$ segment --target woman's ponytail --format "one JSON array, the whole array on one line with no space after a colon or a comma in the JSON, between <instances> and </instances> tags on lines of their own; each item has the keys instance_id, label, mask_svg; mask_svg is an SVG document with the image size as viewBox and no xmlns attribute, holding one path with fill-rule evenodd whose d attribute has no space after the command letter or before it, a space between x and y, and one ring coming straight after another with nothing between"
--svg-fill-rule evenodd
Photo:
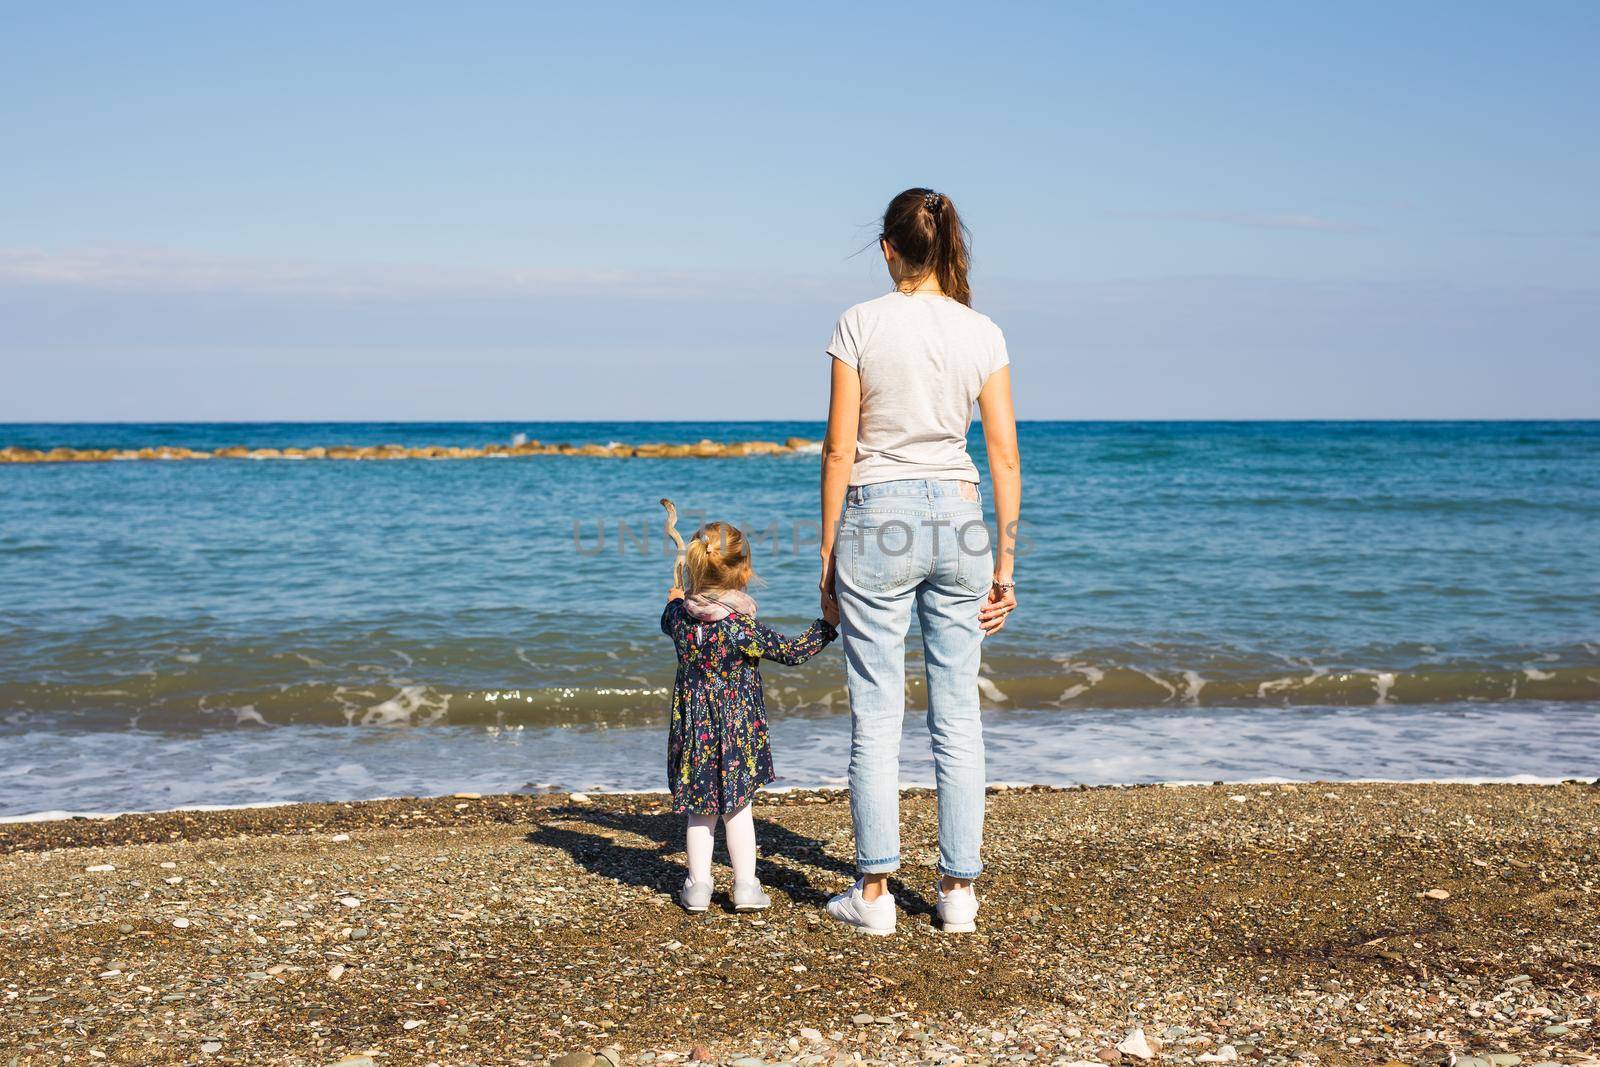
<instances>
[{"instance_id":1,"label":"woman's ponytail","mask_svg":"<svg viewBox=\"0 0 1600 1067\"><path fill-rule=\"evenodd\" d=\"M951 199L931 189L919 187L903 191L891 201L884 215L881 238L893 246L911 275L933 274L946 295L970 307L971 301L968 246L970 237Z\"/></svg>"}]
</instances>

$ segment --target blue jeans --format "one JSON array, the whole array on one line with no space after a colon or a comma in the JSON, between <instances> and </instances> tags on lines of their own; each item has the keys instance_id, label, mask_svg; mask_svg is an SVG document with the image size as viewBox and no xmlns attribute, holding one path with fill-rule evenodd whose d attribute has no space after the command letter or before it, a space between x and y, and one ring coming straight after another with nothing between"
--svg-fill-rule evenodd
<instances>
[{"instance_id":1,"label":"blue jeans","mask_svg":"<svg viewBox=\"0 0 1600 1067\"><path fill-rule=\"evenodd\" d=\"M834 557L852 721L849 776L858 868L863 873L887 873L899 867L899 755L905 700L905 641L914 604L922 629L928 700L928 725L936 774L941 874L974 879L979 873L985 797L984 753L977 685L982 641L977 614L993 579L993 561L976 485L944 480L905 480L851 487Z\"/></svg>"}]
</instances>

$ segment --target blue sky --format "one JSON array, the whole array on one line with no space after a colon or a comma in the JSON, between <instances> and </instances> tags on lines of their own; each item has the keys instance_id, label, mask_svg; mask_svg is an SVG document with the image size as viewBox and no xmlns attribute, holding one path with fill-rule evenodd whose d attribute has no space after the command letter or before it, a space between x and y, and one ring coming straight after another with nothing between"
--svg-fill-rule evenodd
<instances>
[{"instance_id":1,"label":"blue sky","mask_svg":"<svg viewBox=\"0 0 1600 1067\"><path fill-rule=\"evenodd\" d=\"M485 4L13 5L0 38L0 420L820 417L826 400L823 348L837 312L888 287L870 243L882 204L903 186L928 183L952 195L975 232L975 304L1006 328L1025 418L1600 417L1600 146L1592 113L1600 92L1600 4L1550 2L1527 5L1467 3L705 6L668 14L660 6Z\"/></svg>"}]
</instances>

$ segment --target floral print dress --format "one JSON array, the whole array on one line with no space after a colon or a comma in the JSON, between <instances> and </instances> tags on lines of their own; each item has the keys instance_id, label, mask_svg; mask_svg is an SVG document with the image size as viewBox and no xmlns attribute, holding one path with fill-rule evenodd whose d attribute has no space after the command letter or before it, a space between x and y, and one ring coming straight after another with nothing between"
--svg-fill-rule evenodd
<instances>
[{"instance_id":1,"label":"floral print dress","mask_svg":"<svg viewBox=\"0 0 1600 1067\"><path fill-rule=\"evenodd\" d=\"M680 599L669 601L661 617L661 629L674 640L677 661L668 749L668 778L676 812L718 815L735 813L751 801L757 789L774 779L759 663L762 658L793 665L806 662L838 636L835 628L820 618L796 639L779 634L747 615L735 613L716 621L700 621L689 615Z\"/></svg>"}]
</instances>

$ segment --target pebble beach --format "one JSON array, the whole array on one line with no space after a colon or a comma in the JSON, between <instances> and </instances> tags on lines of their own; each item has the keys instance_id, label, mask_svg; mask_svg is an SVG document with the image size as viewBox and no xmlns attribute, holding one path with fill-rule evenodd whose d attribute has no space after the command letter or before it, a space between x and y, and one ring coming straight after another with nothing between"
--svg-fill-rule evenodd
<instances>
[{"instance_id":1,"label":"pebble beach","mask_svg":"<svg viewBox=\"0 0 1600 1067\"><path fill-rule=\"evenodd\" d=\"M933 797L913 790L902 799L907 862L894 886L903 911L895 936L870 939L828 923L820 905L851 878L848 799L836 791L764 794L755 814L773 908L761 915L735 915L721 895L705 916L683 914L668 895L682 875L680 823L659 795L476 795L15 823L0 829L0 1063L470 1064L887 1063L1452 1064L1461 1067L1594 1063L1600 1029L1600 787L1574 782L1557 786L1323 784L995 790L991 795L979 933L943 934L932 921Z\"/></svg>"}]
</instances>

